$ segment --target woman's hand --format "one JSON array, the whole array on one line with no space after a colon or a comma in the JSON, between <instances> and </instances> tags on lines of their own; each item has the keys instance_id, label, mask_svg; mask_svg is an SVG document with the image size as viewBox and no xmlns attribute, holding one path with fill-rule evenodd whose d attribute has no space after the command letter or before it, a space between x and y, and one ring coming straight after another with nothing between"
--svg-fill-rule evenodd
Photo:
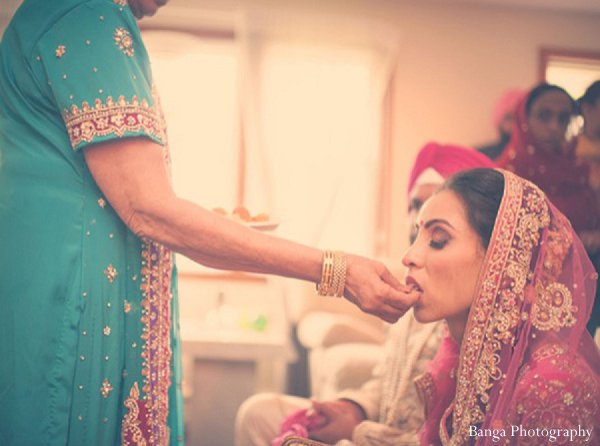
<instances>
[{"instance_id":1,"label":"woman's hand","mask_svg":"<svg viewBox=\"0 0 600 446\"><path fill-rule=\"evenodd\" d=\"M313 408L316 412L325 417L327 421L316 428L309 430L309 438L329 444L334 444L343 439L351 439L354 427L366 418L363 410L356 404L348 400L324 401L326 402L312 401Z\"/></svg>"},{"instance_id":2,"label":"woman's hand","mask_svg":"<svg viewBox=\"0 0 600 446\"><path fill-rule=\"evenodd\" d=\"M418 299L418 294L414 289L399 282L382 263L358 256L347 254L346 260L347 264L345 297L350 301L355 304L363 311L377 316L390 323L396 322Z\"/></svg>"},{"instance_id":3,"label":"woman's hand","mask_svg":"<svg viewBox=\"0 0 600 446\"><path fill-rule=\"evenodd\" d=\"M129 5L134 15L137 19L141 19L145 16L153 16L159 8L165 5L169 0L128 0Z\"/></svg>"}]
</instances>

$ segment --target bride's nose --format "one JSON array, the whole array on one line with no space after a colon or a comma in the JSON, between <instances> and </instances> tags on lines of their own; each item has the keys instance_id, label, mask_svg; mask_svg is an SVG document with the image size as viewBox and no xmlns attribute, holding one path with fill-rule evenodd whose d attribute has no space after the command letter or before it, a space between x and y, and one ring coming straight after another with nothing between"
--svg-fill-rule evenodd
<instances>
[{"instance_id":1,"label":"bride's nose","mask_svg":"<svg viewBox=\"0 0 600 446\"><path fill-rule=\"evenodd\" d=\"M403 256L402 260L402 264L407 268L420 266L421 263L419 257L419 249L416 243L413 243L406 251Z\"/></svg>"}]
</instances>

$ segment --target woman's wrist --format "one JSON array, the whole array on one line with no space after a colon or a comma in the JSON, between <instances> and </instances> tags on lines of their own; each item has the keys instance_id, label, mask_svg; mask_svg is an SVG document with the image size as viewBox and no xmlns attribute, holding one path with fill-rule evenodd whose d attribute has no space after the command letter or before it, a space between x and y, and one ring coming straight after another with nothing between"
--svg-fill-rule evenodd
<instances>
[{"instance_id":1,"label":"woman's wrist","mask_svg":"<svg viewBox=\"0 0 600 446\"><path fill-rule=\"evenodd\" d=\"M322 268L320 281L316 286L317 294L321 296L330 296L341 297L344 295L346 276L346 271L347 267L346 260L346 255L342 252L325 250L323 254Z\"/></svg>"}]
</instances>

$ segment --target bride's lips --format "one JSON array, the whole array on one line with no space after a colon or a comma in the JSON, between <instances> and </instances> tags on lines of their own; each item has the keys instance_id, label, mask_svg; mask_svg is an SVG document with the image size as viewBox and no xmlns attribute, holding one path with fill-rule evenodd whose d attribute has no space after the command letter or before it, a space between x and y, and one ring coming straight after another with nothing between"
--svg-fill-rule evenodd
<instances>
[{"instance_id":1,"label":"bride's lips","mask_svg":"<svg viewBox=\"0 0 600 446\"><path fill-rule=\"evenodd\" d=\"M406 281L406 285L412 287L414 290L419 292L420 294L422 291L422 289L417 281L411 276L407 276Z\"/></svg>"}]
</instances>

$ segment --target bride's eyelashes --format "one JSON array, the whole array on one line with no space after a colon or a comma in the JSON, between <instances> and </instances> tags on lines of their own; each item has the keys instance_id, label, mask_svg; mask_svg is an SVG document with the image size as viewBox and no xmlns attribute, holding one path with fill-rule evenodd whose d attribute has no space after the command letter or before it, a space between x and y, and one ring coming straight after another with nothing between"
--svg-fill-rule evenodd
<instances>
[{"instance_id":1,"label":"bride's eyelashes","mask_svg":"<svg viewBox=\"0 0 600 446\"><path fill-rule=\"evenodd\" d=\"M429 246L434 249L439 250L443 249L446 246L450 239L449 235L445 231L438 228L433 228L431 232L431 238L429 242Z\"/></svg>"}]
</instances>

